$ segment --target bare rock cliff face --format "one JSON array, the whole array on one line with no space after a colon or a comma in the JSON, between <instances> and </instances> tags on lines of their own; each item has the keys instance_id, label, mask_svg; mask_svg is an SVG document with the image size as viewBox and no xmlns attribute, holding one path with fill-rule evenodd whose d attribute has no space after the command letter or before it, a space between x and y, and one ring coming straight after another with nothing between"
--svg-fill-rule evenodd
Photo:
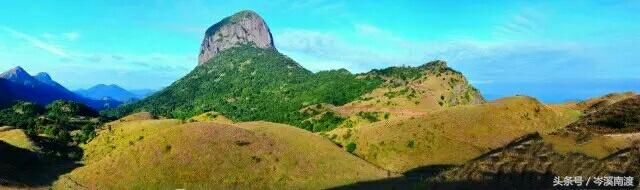
<instances>
[{"instance_id":1,"label":"bare rock cliff face","mask_svg":"<svg viewBox=\"0 0 640 190\"><path fill-rule=\"evenodd\" d=\"M271 33L267 25L261 17L256 13L252 11L242 11L226 18L212 26L207 30L201 46L201 50L199 56L198 65L203 64L215 56L220 52L227 49L241 45L247 44L266 49L275 49Z\"/></svg>"}]
</instances>

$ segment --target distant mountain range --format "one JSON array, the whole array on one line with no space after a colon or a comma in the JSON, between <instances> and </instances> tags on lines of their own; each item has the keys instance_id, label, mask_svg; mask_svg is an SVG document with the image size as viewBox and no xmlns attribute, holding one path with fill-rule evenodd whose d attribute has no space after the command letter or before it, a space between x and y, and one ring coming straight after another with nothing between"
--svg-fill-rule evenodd
<instances>
[{"instance_id":1,"label":"distant mountain range","mask_svg":"<svg viewBox=\"0 0 640 190\"><path fill-rule=\"evenodd\" d=\"M80 89L73 92L84 97L96 100L101 100L106 98L110 98L122 102L130 102L145 98L155 92L155 90L147 89L132 90L130 91L123 88L119 86L114 84L108 85L103 84L99 84L87 89Z\"/></svg>"},{"instance_id":2,"label":"distant mountain range","mask_svg":"<svg viewBox=\"0 0 640 190\"><path fill-rule=\"evenodd\" d=\"M99 110L116 107L122 103L111 99L99 100L94 100L82 97L70 91L52 79L48 73L39 73L33 77L22 68L18 66L0 74L0 92L3 92L0 96L0 106L8 106L17 101L27 101L45 105L57 100L67 100L82 103L94 109Z\"/></svg>"}]
</instances>

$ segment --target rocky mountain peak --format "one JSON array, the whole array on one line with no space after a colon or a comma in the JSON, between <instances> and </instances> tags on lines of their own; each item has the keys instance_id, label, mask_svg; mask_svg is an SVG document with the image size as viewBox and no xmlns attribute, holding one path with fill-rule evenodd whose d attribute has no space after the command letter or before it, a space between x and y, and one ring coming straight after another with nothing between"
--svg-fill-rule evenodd
<instances>
[{"instance_id":1,"label":"rocky mountain peak","mask_svg":"<svg viewBox=\"0 0 640 190\"><path fill-rule=\"evenodd\" d=\"M5 73L0 74L0 78L3 78L14 82L22 80L31 78L31 77L22 67L18 66L9 70L4 72Z\"/></svg>"},{"instance_id":2,"label":"rocky mountain peak","mask_svg":"<svg viewBox=\"0 0 640 190\"><path fill-rule=\"evenodd\" d=\"M224 19L208 28L206 32L202 43L198 61L199 65L201 65L217 55L221 51L244 44L252 45L259 48L268 49L275 49L274 44L270 30L262 17L253 11L246 10L237 13Z\"/></svg>"},{"instance_id":3,"label":"rocky mountain peak","mask_svg":"<svg viewBox=\"0 0 640 190\"><path fill-rule=\"evenodd\" d=\"M41 72L37 74L33 77L35 78L42 82L53 81L51 77L48 73L44 72Z\"/></svg>"},{"instance_id":4,"label":"rocky mountain peak","mask_svg":"<svg viewBox=\"0 0 640 190\"><path fill-rule=\"evenodd\" d=\"M17 66L1 74L0 73L0 77L9 81L16 84L20 84L26 86L33 86L41 83L36 79L34 78L21 67Z\"/></svg>"},{"instance_id":5,"label":"rocky mountain peak","mask_svg":"<svg viewBox=\"0 0 640 190\"><path fill-rule=\"evenodd\" d=\"M44 72L41 72L32 77L34 78L39 82L49 86L52 87L61 89L64 88L64 87L59 84L51 78L51 77L48 73Z\"/></svg>"}]
</instances>

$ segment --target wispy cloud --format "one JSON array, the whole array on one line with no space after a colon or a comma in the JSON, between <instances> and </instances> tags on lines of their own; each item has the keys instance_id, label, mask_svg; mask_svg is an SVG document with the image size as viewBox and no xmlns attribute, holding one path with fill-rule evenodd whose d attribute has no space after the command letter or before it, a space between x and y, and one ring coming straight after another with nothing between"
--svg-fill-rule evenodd
<instances>
[{"instance_id":1,"label":"wispy cloud","mask_svg":"<svg viewBox=\"0 0 640 190\"><path fill-rule=\"evenodd\" d=\"M348 69L354 72L363 72L373 68L377 68L395 65L402 65L417 62L423 58L418 55L408 55L407 52L384 52L365 46L351 43L331 33L314 31L301 29L289 29L275 35L278 48L286 53L290 54L304 65L314 70L320 70L344 68ZM309 62L314 62L310 66Z\"/></svg>"},{"instance_id":2,"label":"wispy cloud","mask_svg":"<svg viewBox=\"0 0 640 190\"><path fill-rule=\"evenodd\" d=\"M99 55L92 55L90 56L86 56L84 57L86 61L88 61L94 63L98 63L102 61L103 60L103 56Z\"/></svg>"},{"instance_id":3,"label":"wispy cloud","mask_svg":"<svg viewBox=\"0 0 640 190\"><path fill-rule=\"evenodd\" d=\"M494 34L501 38L506 38L517 37L525 35L537 35L543 27L542 22L542 13L532 8L531 8L520 11L512 16L504 23L495 27L495 31Z\"/></svg>"},{"instance_id":4,"label":"wispy cloud","mask_svg":"<svg viewBox=\"0 0 640 190\"><path fill-rule=\"evenodd\" d=\"M68 33L63 33L62 36L64 36L67 40L71 41L75 41L80 37L80 33L76 32L66 32Z\"/></svg>"},{"instance_id":5,"label":"wispy cloud","mask_svg":"<svg viewBox=\"0 0 640 190\"><path fill-rule=\"evenodd\" d=\"M323 0L300 0L296 1L284 1L293 9L308 9L312 10L316 12L327 13L335 13L339 11L343 10L344 6L343 2L339 1Z\"/></svg>"},{"instance_id":6,"label":"wispy cloud","mask_svg":"<svg viewBox=\"0 0 640 190\"><path fill-rule=\"evenodd\" d=\"M385 44L390 47L405 48L413 49L424 44L423 42L418 42L400 37L393 32L379 27L371 24L358 23L353 25L355 32L360 36L366 37ZM423 47L419 49L424 49Z\"/></svg>"},{"instance_id":7,"label":"wispy cloud","mask_svg":"<svg viewBox=\"0 0 640 190\"><path fill-rule=\"evenodd\" d=\"M35 47L50 53L61 57L66 58L70 57L69 53L63 48L55 44L44 41L34 36L18 31L8 27L3 27L2 29L7 32L19 39L26 41L28 44Z\"/></svg>"},{"instance_id":8,"label":"wispy cloud","mask_svg":"<svg viewBox=\"0 0 640 190\"><path fill-rule=\"evenodd\" d=\"M83 49L74 49L72 45L82 46L78 40L81 36L79 32L57 33L45 33L38 36L12 28L0 26L0 33L6 32L11 44L25 45L12 50L16 52L25 52L17 55L8 54L6 50L0 52L0 67L12 68L16 63L20 64L27 63L26 67L36 67L40 71L46 71L53 75L59 83L71 88L83 88L100 83L113 83L126 86L132 84L136 87L150 87L165 86L185 74L197 64L196 60L187 61L186 57L192 56L192 54L153 53L137 54L122 52L94 52ZM77 80L86 78L97 78L92 80ZM145 81L137 83L131 81ZM64 47L59 44L69 45ZM151 77L155 80L147 80ZM57 62L51 60L59 60Z\"/></svg>"},{"instance_id":9,"label":"wispy cloud","mask_svg":"<svg viewBox=\"0 0 640 190\"><path fill-rule=\"evenodd\" d=\"M471 80L468 82L474 85L483 84L491 84L495 82L492 80Z\"/></svg>"},{"instance_id":10,"label":"wispy cloud","mask_svg":"<svg viewBox=\"0 0 640 190\"><path fill-rule=\"evenodd\" d=\"M68 42L74 42L80 38L81 36L82 35L78 32L69 32L59 33L55 33L45 32L47 33L43 33L41 36L43 39L43 41L54 41L63 42L61 41Z\"/></svg>"},{"instance_id":11,"label":"wispy cloud","mask_svg":"<svg viewBox=\"0 0 640 190\"><path fill-rule=\"evenodd\" d=\"M272 0L266 5L278 10L282 10L286 12L299 12L300 10L304 10L306 14L327 17L332 18L331 22L342 23L353 14L353 10L350 10L349 3L348 1L321 0L298 0L294 1L286 0Z\"/></svg>"},{"instance_id":12,"label":"wispy cloud","mask_svg":"<svg viewBox=\"0 0 640 190\"><path fill-rule=\"evenodd\" d=\"M354 27L356 31L357 32L364 35L387 35L390 33L376 26L368 24L364 24L360 23L359 24L355 24Z\"/></svg>"},{"instance_id":13,"label":"wispy cloud","mask_svg":"<svg viewBox=\"0 0 640 190\"><path fill-rule=\"evenodd\" d=\"M111 54L111 58L118 61L125 59L121 56L119 55L114 55L116 54L112 55Z\"/></svg>"},{"instance_id":14,"label":"wispy cloud","mask_svg":"<svg viewBox=\"0 0 640 190\"><path fill-rule=\"evenodd\" d=\"M368 24L357 24L353 27L356 34L382 43L383 49L373 49L365 44L344 39L339 35L328 32L294 29L287 30L276 35L279 49L313 70L322 70L344 68L354 72L365 72L371 69L403 65L418 65L431 60L439 59L448 61L451 66L464 72L477 84L487 84L497 80L520 80L524 81L533 80L568 78L579 78L581 73L601 74L597 69L597 63L587 58L588 52L584 52L584 44L561 42L550 43L530 41L512 41L490 40L484 41L462 37L432 41L419 41L402 38L388 30ZM535 27L534 21L526 16L518 16L513 18L512 25L532 31ZM579 71L571 71L561 68L578 68Z\"/></svg>"}]
</instances>

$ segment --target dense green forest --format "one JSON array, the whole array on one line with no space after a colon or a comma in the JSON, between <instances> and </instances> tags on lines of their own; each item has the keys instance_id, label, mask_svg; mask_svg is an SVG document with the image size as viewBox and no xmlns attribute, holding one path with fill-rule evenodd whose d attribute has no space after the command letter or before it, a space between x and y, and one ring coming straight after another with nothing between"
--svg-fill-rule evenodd
<instances>
[{"instance_id":1,"label":"dense green forest","mask_svg":"<svg viewBox=\"0 0 640 190\"><path fill-rule=\"evenodd\" d=\"M23 129L28 136L40 146L43 154L52 155L60 157L67 157L78 160L81 156L81 150L76 146L88 141L96 135L95 130L106 120L98 116L97 112L88 107L83 104L61 100L53 102L45 107L29 102L17 102L12 107L0 110L0 126L11 126L19 129Z\"/></svg>"},{"instance_id":2,"label":"dense green forest","mask_svg":"<svg viewBox=\"0 0 640 190\"><path fill-rule=\"evenodd\" d=\"M141 101L104 112L107 116L120 117L138 111L148 111L154 114L167 117L185 119L209 111L219 112L236 121L253 121L262 120L289 124L303 127L303 121L309 117L299 112L303 107L320 103L328 103L336 105L343 105L378 87L383 82L380 77L365 76L360 77L343 69L314 73L303 68L298 63L274 50L261 49L246 45L224 51L207 63L200 66L184 77L162 91ZM323 121L335 126L340 119L332 115ZM319 130L326 130L332 128L328 126L314 127ZM314 129L307 124L305 128Z\"/></svg>"}]
</instances>

